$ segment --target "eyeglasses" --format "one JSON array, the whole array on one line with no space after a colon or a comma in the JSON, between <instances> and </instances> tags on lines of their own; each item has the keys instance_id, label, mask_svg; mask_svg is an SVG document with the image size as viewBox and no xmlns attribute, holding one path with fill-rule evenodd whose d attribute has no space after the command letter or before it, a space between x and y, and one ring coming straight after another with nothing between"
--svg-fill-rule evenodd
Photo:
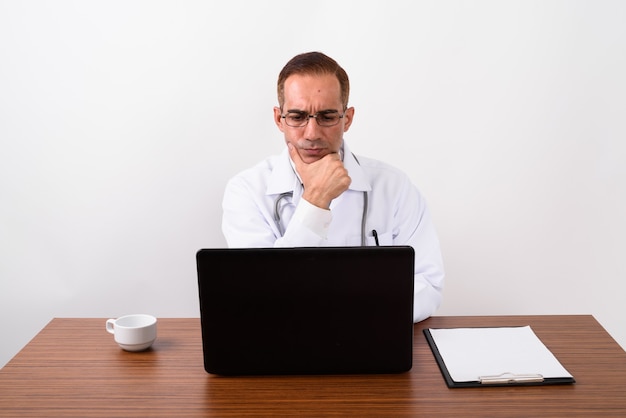
<instances>
[{"instance_id":1,"label":"eyeglasses","mask_svg":"<svg viewBox=\"0 0 626 418\"><path fill-rule=\"evenodd\" d=\"M292 110L281 116L285 121L286 124L291 127L302 127L306 126L311 118L314 118L319 126L324 127L329 127L337 125L344 116L346 114L339 114L337 110L326 110L318 112L314 114L309 114L303 111L298 111Z\"/></svg>"}]
</instances>

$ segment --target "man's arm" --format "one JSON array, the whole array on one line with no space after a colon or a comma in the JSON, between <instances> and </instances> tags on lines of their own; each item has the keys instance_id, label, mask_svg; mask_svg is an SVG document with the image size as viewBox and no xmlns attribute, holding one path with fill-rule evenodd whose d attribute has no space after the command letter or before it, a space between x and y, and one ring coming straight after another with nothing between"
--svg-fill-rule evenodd
<instances>
[{"instance_id":1,"label":"man's arm","mask_svg":"<svg viewBox=\"0 0 626 418\"><path fill-rule=\"evenodd\" d=\"M432 316L441 304L444 281L444 270L439 241L426 200L413 184L406 177L404 190L398 203L398 234L395 238L394 242L399 245L411 245L415 252L414 311L414 322L418 322Z\"/></svg>"}]
</instances>

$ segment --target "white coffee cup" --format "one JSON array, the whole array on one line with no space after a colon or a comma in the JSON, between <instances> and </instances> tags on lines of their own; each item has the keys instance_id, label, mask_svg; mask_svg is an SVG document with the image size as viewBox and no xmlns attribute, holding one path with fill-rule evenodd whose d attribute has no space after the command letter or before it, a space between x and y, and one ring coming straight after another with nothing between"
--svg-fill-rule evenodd
<instances>
[{"instance_id":1,"label":"white coffee cup","mask_svg":"<svg viewBox=\"0 0 626 418\"><path fill-rule=\"evenodd\" d=\"M143 314L135 314L120 317L116 319L108 319L106 322L106 329L109 333L114 334L114 339L123 350L130 351L141 351L150 347L155 340L157 335L157 320L154 316Z\"/></svg>"}]
</instances>

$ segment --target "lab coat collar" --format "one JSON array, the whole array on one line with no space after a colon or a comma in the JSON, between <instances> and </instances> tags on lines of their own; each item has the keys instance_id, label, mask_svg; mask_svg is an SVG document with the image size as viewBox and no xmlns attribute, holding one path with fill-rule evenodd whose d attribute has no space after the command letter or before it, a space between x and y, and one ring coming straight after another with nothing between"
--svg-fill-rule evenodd
<instances>
[{"instance_id":1,"label":"lab coat collar","mask_svg":"<svg viewBox=\"0 0 626 418\"><path fill-rule=\"evenodd\" d=\"M300 182L291 165L288 149L286 147L279 156L275 157L275 162L268 184L266 195L275 195L287 192L291 192L295 191ZM352 181L348 190L363 191L371 191L371 186L363 169L344 140L344 164Z\"/></svg>"},{"instance_id":2,"label":"lab coat collar","mask_svg":"<svg viewBox=\"0 0 626 418\"><path fill-rule=\"evenodd\" d=\"M348 171L352 181L348 189L360 192L365 191L371 191L371 186L365 171L355 156L350 150L345 141L344 142L344 165Z\"/></svg>"}]
</instances>

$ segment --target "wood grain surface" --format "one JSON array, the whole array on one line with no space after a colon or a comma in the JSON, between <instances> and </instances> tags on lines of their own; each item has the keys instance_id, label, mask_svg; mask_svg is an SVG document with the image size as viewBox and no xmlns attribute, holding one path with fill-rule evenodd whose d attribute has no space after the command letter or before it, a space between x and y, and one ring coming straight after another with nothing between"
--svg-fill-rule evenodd
<instances>
[{"instance_id":1,"label":"wood grain surface","mask_svg":"<svg viewBox=\"0 0 626 418\"><path fill-rule=\"evenodd\" d=\"M392 375L359 375L223 377L204 372L199 318L159 318L158 337L152 348L144 352L134 353L122 351L105 330L105 319L83 318L55 318L0 371L0 416L129 417L163 416L168 417L199 416L311 416L338 415L365 416L518 416L522 417L581 416L626 417L626 354L593 317L585 316L434 317L415 325L413 369L407 373ZM574 385L448 389L421 331L425 327L516 326L529 325L577 381Z\"/></svg>"}]
</instances>

